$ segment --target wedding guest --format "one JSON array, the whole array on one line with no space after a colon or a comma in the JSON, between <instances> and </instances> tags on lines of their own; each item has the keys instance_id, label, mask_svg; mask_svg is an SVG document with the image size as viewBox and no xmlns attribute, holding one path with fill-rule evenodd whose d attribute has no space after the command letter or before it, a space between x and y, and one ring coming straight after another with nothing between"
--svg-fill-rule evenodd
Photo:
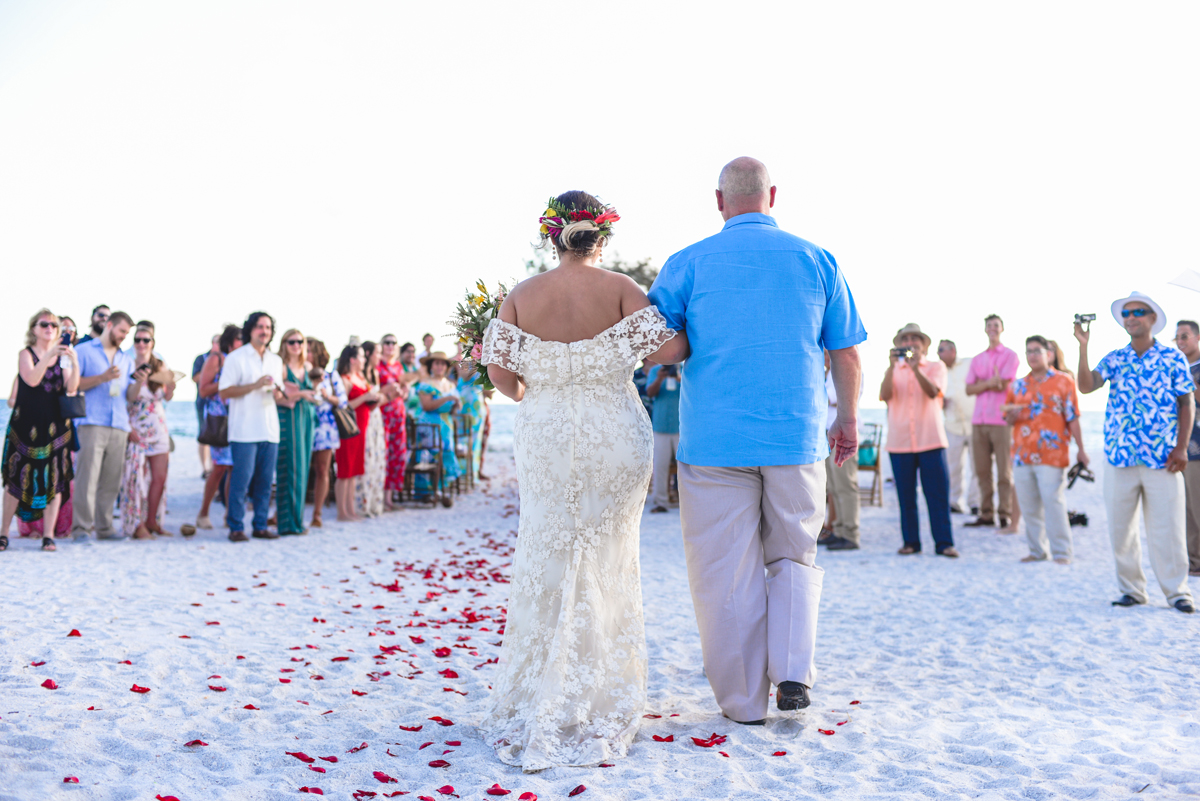
<instances>
[{"instance_id":1,"label":"wedding guest","mask_svg":"<svg viewBox=\"0 0 1200 801\"><path fill-rule=\"evenodd\" d=\"M1137 292L1113 302L1111 312L1130 337L1130 344L1103 357L1094 370L1090 368L1087 353L1090 330L1075 322L1074 333L1080 344L1078 387L1085 395L1110 383L1104 426L1105 452L1110 467L1104 471L1104 495L1121 596L1113 605L1129 607L1148 603L1137 519L1138 505L1142 508L1150 562L1169 605L1187 614L1195 611L1188 583L1188 559L1185 531L1185 495L1183 473L1187 464L1187 448L1194 423L1194 386L1186 359L1177 351L1158 343L1154 338L1167 324L1161 307L1146 295Z\"/></svg>"},{"instance_id":2,"label":"wedding guest","mask_svg":"<svg viewBox=\"0 0 1200 801\"><path fill-rule=\"evenodd\" d=\"M420 411L420 401L412 387L418 382L426 377L423 370L417 360L416 347L410 342L405 342L400 348L400 358L404 371L407 383L410 389L405 405L410 420Z\"/></svg>"},{"instance_id":3,"label":"wedding guest","mask_svg":"<svg viewBox=\"0 0 1200 801\"><path fill-rule=\"evenodd\" d=\"M390 510L395 509L394 503L404 488L406 463L408 458L406 402L410 395L410 386L396 335L387 333L380 341L381 356L378 367L381 390L392 395L392 399L380 405L387 443L387 456L384 504Z\"/></svg>"},{"instance_id":4,"label":"wedding guest","mask_svg":"<svg viewBox=\"0 0 1200 801\"><path fill-rule=\"evenodd\" d=\"M442 485L435 490L442 495L442 504L447 507L452 506L452 500L446 492L447 486L462 473L454 449L454 434L451 416L461 408L461 401L457 394L457 386L448 377L451 365L449 358L443 351L437 351L421 360L422 365L430 376L428 380L418 383L415 388L420 400L421 409L416 418L418 423L432 424L438 426L440 433L442 460ZM414 493L420 499L429 499L435 491L428 473L422 473L414 477ZM427 443L418 443L416 447L427 446L418 453L418 461L427 463L433 461Z\"/></svg>"},{"instance_id":5,"label":"wedding guest","mask_svg":"<svg viewBox=\"0 0 1200 801\"><path fill-rule=\"evenodd\" d=\"M197 388L196 398L194 402L199 432L203 432L205 421L205 410L208 399L200 394L200 376L209 357L220 352L219 348L220 334L212 336L210 350L197 356L193 361L191 377ZM206 478L213 468L209 446L198 442L198 449L202 471L202 478Z\"/></svg>"},{"instance_id":6,"label":"wedding guest","mask_svg":"<svg viewBox=\"0 0 1200 801\"><path fill-rule=\"evenodd\" d=\"M133 358L119 348L133 325L132 318L122 310L105 316L102 334L76 348L80 374L78 388L86 397L86 416L75 421L80 447L77 466L78 492L75 499L72 531L76 540L86 540L94 528L98 539L109 540L122 538L113 527L113 507L120 489L130 426L125 394L132 380ZM93 315L93 331L97 317L105 307L100 307Z\"/></svg>"},{"instance_id":7,"label":"wedding guest","mask_svg":"<svg viewBox=\"0 0 1200 801\"><path fill-rule=\"evenodd\" d=\"M1065 374L1074 380L1074 374L1069 368L1066 363L1066 358L1058 344L1055 340L1048 340L1047 343L1049 348L1047 358L1049 368L1057 372Z\"/></svg>"},{"instance_id":8,"label":"wedding guest","mask_svg":"<svg viewBox=\"0 0 1200 801\"><path fill-rule=\"evenodd\" d=\"M335 369L326 369L329 363L330 356L323 342L310 337L307 344L314 375L319 377L319 383L317 387L316 426L314 434L312 463L314 495L313 512L310 527L319 528L323 526L322 516L329 489L331 467L334 453L341 443L333 409L348 405L348 398L342 380Z\"/></svg>"},{"instance_id":9,"label":"wedding guest","mask_svg":"<svg viewBox=\"0 0 1200 801\"><path fill-rule=\"evenodd\" d=\"M938 355L947 369L947 385L943 410L948 448L947 453L950 476L950 488L951 512L960 514L969 509L972 514L979 514L979 488L974 475L972 433L972 418L976 399L966 392L966 378L970 368L970 361L958 360L956 344L949 340L942 340L938 346ZM967 459L962 459L965 452Z\"/></svg>"},{"instance_id":10,"label":"wedding guest","mask_svg":"<svg viewBox=\"0 0 1200 801\"><path fill-rule=\"evenodd\" d=\"M357 478L364 474L365 464L365 436L369 423L371 405L379 400L379 396L364 377L365 358L361 346L347 345L340 354L337 365L337 370L347 391L347 407L354 411L360 435L341 440L335 455L337 474L335 486L335 497L339 521L357 521L362 519L356 510L355 491Z\"/></svg>"},{"instance_id":11,"label":"wedding guest","mask_svg":"<svg viewBox=\"0 0 1200 801\"><path fill-rule=\"evenodd\" d=\"M827 481L827 493L833 508L833 524L829 535L822 543L829 551L858 550L860 546L860 527L861 505L858 481L858 460L856 451L838 466L835 454L831 453L825 460L825 469ZM830 353L825 351L825 392L828 404L825 428L828 435L836 424L839 404L836 385L832 372ZM858 401L861 405L862 387L860 383Z\"/></svg>"},{"instance_id":12,"label":"wedding guest","mask_svg":"<svg viewBox=\"0 0 1200 801\"><path fill-rule=\"evenodd\" d=\"M30 319L26 334L26 347L18 355L19 378L14 406L9 418L0 473L4 488L0 537L0 552L8 548L7 535L14 515L25 521L43 520L43 532L53 534L61 505L70 495L74 471L70 455L73 421L63 416L59 396L76 393L81 374L75 350L59 341L60 322L48 309L41 309ZM55 551L56 547L51 536L42 536L42 551ZM65 376L61 362L65 359L72 368Z\"/></svg>"},{"instance_id":13,"label":"wedding guest","mask_svg":"<svg viewBox=\"0 0 1200 801\"><path fill-rule=\"evenodd\" d=\"M424 349L417 357L419 362L424 362L431 354L431 349L435 341L433 335L430 333L426 333L422 338L422 342Z\"/></svg>"},{"instance_id":14,"label":"wedding guest","mask_svg":"<svg viewBox=\"0 0 1200 801\"><path fill-rule=\"evenodd\" d=\"M218 340L218 351L207 356L200 378L199 394L205 401L205 418L228 417L229 403L219 395L219 384L226 356L242 345L242 329L237 326L227 324ZM231 448L228 444L222 447L212 446L210 452L213 467L206 480L201 507L196 523L196 528L208 530L213 528L209 515L210 505L217 493L223 480L233 464Z\"/></svg>"},{"instance_id":15,"label":"wedding guest","mask_svg":"<svg viewBox=\"0 0 1200 801\"><path fill-rule=\"evenodd\" d=\"M651 369L652 365L642 361L635 370L632 379L640 399L648 417L652 418L654 399L649 396L647 392L649 370Z\"/></svg>"},{"instance_id":16,"label":"wedding guest","mask_svg":"<svg viewBox=\"0 0 1200 801\"><path fill-rule=\"evenodd\" d=\"M461 401L461 413L466 418L468 425L467 431L469 440L469 455L473 474L478 475L480 465L484 416L483 388L477 383L479 375L474 368L469 368L463 361L456 361L454 372L457 379L456 389Z\"/></svg>"},{"instance_id":17,"label":"wedding guest","mask_svg":"<svg viewBox=\"0 0 1200 801\"><path fill-rule=\"evenodd\" d=\"M1026 515L1026 531L1031 551L1021 562L1044 561L1052 557L1057 564L1069 564L1073 554L1071 533L1065 498L1069 460L1069 438L1074 437L1078 447L1077 460L1086 467L1090 463L1083 446L1078 414L1079 404L1074 381L1068 376L1049 367L1049 343L1041 335L1026 338L1026 359L1031 372L1025 377L1014 381L1008 388L1005 419L1013 428L1014 488Z\"/></svg>"},{"instance_id":18,"label":"wedding guest","mask_svg":"<svg viewBox=\"0 0 1200 801\"><path fill-rule=\"evenodd\" d=\"M941 361L928 361L924 356L932 340L914 322L897 331L880 393L880 400L887 404L888 433L886 447L890 457L899 504L904 545L898 552L903 555L919 553L921 549L916 488L918 476L925 496L931 530L937 555L959 557L953 544L949 504L949 480L945 450L947 445L944 427L941 401L946 385L946 367ZM911 351L911 355L903 357L905 351Z\"/></svg>"},{"instance_id":19,"label":"wedding guest","mask_svg":"<svg viewBox=\"0 0 1200 801\"><path fill-rule=\"evenodd\" d=\"M307 492L309 471L313 449L315 418L313 405L317 400L309 373L313 366L308 361L306 340L300 331L293 328L286 331L281 339L279 355L283 363L284 385L293 394L278 401L277 408L280 435L276 471L276 514L278 533L282 535L306 535L303 512Z\"/></svg>"},{"instance_id":20,"label":"wedding guest","mask_svg":"<svg viewBox=\"0 0 1200 801\"><path fill-rule=\"evenodd\" d=\"M1184 471L1186 518L1186 535L1189 564L1189 576L1200 576L1200 414L1196 413L1187 449L1188 461ZM1194 385L1200 386L1200 324L1190 320L1182 320L1177 323L1175 345L1186 359ZM1196 407L1200 413L1200 401Z\"/></svg>"},{"instance_id":21,"label":"wedding guest","mask_svg":"<svg viewBox=\"0 0 1200 801\"><path fill-rule=\"evenodd\" d=\"M362 431L364 454L363 473L355 481L355 503L359 517L376 517L383 513L384 509L387 462L387 444L382 415L378 403L369 403L368 424ZM373 341L365 341L362 346L364 361L363 375L368 384L381 400L390 400L392 395L381 390L378 369L380 351Z\"/></svg>"},{"instance_id":22,"label":"wedding guest","mask_svg":"<svg viewBox=\"0 0 1200 801\"><path fill-rule=\"evenodd\" d=\"M966 393L976 398L972 421L972 437L974 452L974 466L980 494L980 511L977 519L964 525L969 527L997 525L996 514L1000 528L1008 528L1012 522L1012 496L1011 431L1004 421L1002 409L1009 383L1016 375L1020 363L1017 354L1003 345L999 339L1004 330L1003 320L993 313L985 318L985 331L989 340L988 349L973 358L967 376ZM993 458L995 462L998 501L993 505Z\"/></svg>"},{"instance_id":23,"label":"wedding guest","mask_svg":"<svg viewBox=\"0 0 1200 801\"><path fill-rule=\"evenodd\" d=\"M679 443L679 418L680 370L677 365L653 365L647 374L646 394L652 401L651 423L654 437L653 470L651 501L651 513L666 513L670 505L669 498L670 466L676 455Z\"/></svg>"},{"instance_id":24,"label":"wedding guest","mask_svg":"<svg viewBox=\"0 0 1200 801\"><path fill-rule=\"evenodd\" d=\"M279 534L268 529L270 496L278 454L280 431L276 404L287 399L283 387L283 366L281 358L268 349L274 334L274 320L267 312L258 311L249 315L242 329L243 346L226 356L219 384L219 396L228 403L228 437L233 461L227 495L227 523L230 541L245 542L244 521L247 492L253 505L252 536L261 539L277 539Z\"/></svg>"},{"instance_id":25,"label":"wedding guest","mask_svg":"<svg viewBox=\"0 0 1200 801\"><path fill-rule=\"evenodd\" d=\"M69 343L73 346L77 344L77 328L75 323L71 317L62 315L59 319L60 323L60 335L69 335L70 338Z\"/></svg>"},{"instance_id":26,"label":"wedding guest","mask_svg":"<svg viewBox=\"0 0 1200 801\"><path fill-rule=\"evenodd\" d=\"M154 535L173 536L161 526L166 510L165 496L169 465L170 439L166 418L165 403L172 399L175 388L174 375L154 353L154 336L151 327L141 325L134 331L132 353L134 364L132 379L126 391L126 400L131 432L127 446L122 478L122 495L121 510L123 534L141 540L152 539Z\"/></svg>"},{"instance_id":27,"label":"wedding guest","mask_svg":"<svg viewBox=\"0 0 1200 801\"><path fill-rule=\"evenodd\" d=\"M100 337L103 333L110 314L110 308L106 305L102 304L94 308L90 320L90 329L76 344L83 344L87 342Z\"/></svg>"},{"instance_id":28,"label":"wedding guest","mask_svg":"<svg viewBox=\"0 0 1200 801\"><path fill-rule=\"evenodd\" d=\"M479 459L478 473L477 476L480 480L489 480L490 477L483 472L488 442L490 436L492 421L490 401L494 395L494 390L485 390L483 393L484 420L480 438Z\"/></svg>"}]
</instances>

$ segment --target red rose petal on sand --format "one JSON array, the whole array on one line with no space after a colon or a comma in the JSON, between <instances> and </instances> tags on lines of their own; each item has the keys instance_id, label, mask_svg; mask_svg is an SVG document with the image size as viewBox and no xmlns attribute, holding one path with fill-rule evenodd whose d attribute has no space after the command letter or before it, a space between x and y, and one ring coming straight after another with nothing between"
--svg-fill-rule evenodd
<instances>
[{"instance_id":1,"label":"red rose petal on sand","mask_svg":"<svg viewBox=\"0 0 1200 801\"><path fill-rule=\"evenodd\" d=\"M446 647L441 647L433 650L433 654L438 657L441 658L449 657L452 652L450 648Z\"/></svg>"},{"instance_id":2,"label":"red rose petal on sand","mask_svg":"<svg viewBox=\"0 0 1200 801\"><path fill-rule=\"evenodd\" d=\"M221 625L219 621L206 621L205 625L210 626L217 626Z\"/></svg>"},{"instance_id":3,"label":"red rose petal on sand","mask_svg":"<svg viewBox=\"0 0 1200 801\"><path fill-rule=\"evenodd\" d=\"M63 783L66 784L66 783L77 784L79 783L79 779L76 777L63 777Z\"/></svg>"},{"instance_id":4,"label":"red rose petal on sand","mask_svg":"<svg viewBox=\"0 0 1200 801\"><path fill-rule=\"evenodd\" d=\"M365 696L369 693L362 691L352 690L352 694L356 696Z\"/></svg>"},{"instance_id":5,"label":"red rose petal on sand","mask_svg":"<svg viewBox=\"0 0 1200 801\"><path fill-rule=\"evenodd\" d=\"M423 725L411 726L404 726L402 725L398 727L402 730L410 732L417 732L422 730Z\"/></svg>"},{"instance_id":6,"label":"red rose petal on sand","mask_svg":"<svg viewBox=\"0 0 1200 801\"><path fill-rule=\"evenodd\" d=\"M118 664L132 665L133 663L129 660L125 660L118 662Z\"/></svg>"},{"instance_id":7,"label":"red rose petal on sand","mask_svg":"<svg viewBox=\"0 0 1200 801\"><path fill-rule=\"evenodd\" d=\"M135 683L131 687L130 691L135 693L144 694L150 692L150 688L140 686Z\"/></svg>"},{"instance_id":8,"label":"red rose petal on sand","mask_svg":"<svg viewBox=\"0 0 1200 801\"><path fill-rule=\"evenodd\" d=\"M333 712L333 710L328 710L320 714L323 715L332 714Z\"/></svg>"},{"instance_id":9,"label":"red rose petal on sand","mask_svg":"<svg viewBox=\"0 0 1200 801\"><path fill-rule=\"evenodd\" d=\"M260 709L252 704L248 704L243 707L243 709L250 710L254 710L256 711Z\"/></svg>"},{"instance_id":10,"label":"red rose petal on sand","mask_svg":"<svg viewBox=\"0 0 1200 801\"><path fill-rule=\"evenodd\" d=\"M357 790L351 796L357 801L362 801L362 799L376 797L377 793L373 791Z\"/></svg>"},{"instance_id":11,"label":"red rose petal on sand","mask_svg":"<svg viewBox=\"0 0 1200 801\"><path fill-rule=\"evenodd\" d=\"M411 791L395 791L391 793L382 793L383 797L388 798L392 798L406 795ZM428 801L433 801L432 799L428 799ZM428 798L423 796L421 798Z\"/></svg>"},{"instance_id":12,"label":"red rose petal on sand","mask_svg":"<svg viewBox=\"0 0 1200 801\"><path fill-rule=\"evenodd\" d=\"M443 726L449 726L454 725L452 721L448 719L438 716L434 716L428 719L435 722L436 722Z\"/></svg>"},{"instance_id":13,"label":"red rose petal on sand","mask_svg":"<svg viewBox=\"0 0 1200 801\"><path fill-rule=\"evenodd\" d=\"M656 742L662 742L667 743L674 742L674 738L673 735L668 735L664 737L657 735L653 735L653 740Z\"/></svg>"},{"instance_id":14,"label":"red rose petal on sand","mask_svg":"<svg viewBox=\"0 0 1200 801\"><path fill-rule=\"evenodd\" d=\"M208 685L209 689L215 692L225 692L227 688L222 686Z\"/></svg>"},{"instance_id":15,"label":"red rose petal on sand","mask_svg":"<svg viewBox=\"0 0 1200 801\"><path fill-rule=\"evenodd\" d=\"M450 763L446 761L441 759L437 759L432 761L428 763L429 766L435 768L445 768L450 766Z\"/></svg>"},{"instance_id":16,"label":"red rose petal on sand","mask_svg":"<svg viewBox=\"0 0 1200 801\"><path fill-rule=\"evenodd\" d=\"M286 683L291 683L291 679L285 678L280 678L277 680L281 683L288 684Z\"/></svg>"},{"instance_id":17,"label":"red rose petal on sand","mask_svg":"<svg viewBox=\"0 0 1200 801\"><path fill-rule=\"evenodd\" d=\"M242 655L237 655L236 658L238 660L242 660L246 659L246 657Z\"/></svg>"},{"instance_id":18,"label":"red rose petal on sand","mask_svg":"<svg viewBox=\"0 0 1200 801\"><path fill-rule=\"evenodd\" d=\"M454 679L459 677L458 673L451 669L447 668L437 672L440 673L439 674L448 679Z\"/></svg>"},{"instance_id":19,"label":"red rose petal on sand","mask_svg":"<svg viewBox=\"0 0 1200 801\"><path fill-rule=\"evenodd\" d=\"M721 751L717 752L722 756L728 758L729 756L727 752Z\"/></svg>"},{"instance_id":20,"label":"red rose petal on sand","mask_svg":"<svg viewBox=\"0 0 1200 801\"><path fill-rule=\"evenodd\" d=\"M644 717L642 718L652 719L659 719L663 716L659 715L653 714L646 714L642 716Z\"/></svg>"},{"instance_id":21,"label":"red rose petal on sand","mask_svg":"<svg viewBox=\"0 0 1200 801\"><path fill-rule=\"evenodd\" d=\"M822 734L827 735L831 735L835 734L834 730L820 729L817 730Z\"/></svg>"},{"instance_id":22,"label":"red rose petal on sand","mask_svg":"<svg viewBox=\"0 0 1200 801\"><path fill-rule=\"evenodd\" d=\"M315 794L320 795L324 795L323 791L318 787L313 787L303 786L298 789L298 792L305 793Z\"/></svg>"},{"instance_id":23,"label":"red rose petal on sand","mask_svg":"<svg viewBox=\"0 0 1200 801\"><path fill-rule=\"evenodd\" d=\"M447 745L456 747L461 746L461 741L456 740L454 741L445 741L446 746Z\"/></svg>"},{"instance_id":24,"label":"red rose petal on sand","mask_svg":"<svg viewBox=\"0 0 1200 801\"><path fill-rule=\"evenodd\" d=\"M368 743L364 742L358 746L350 749L345 753L356 753L365 749L369 747Z\"/></svg>"},{"instance_id":25,"label":"red rose petal on sand","mask_svg":"<svg viewBox=\"0 0 1200 801\"><path fill-rule=\"evenodd\" d=\"M238 588L236 587L227 587L226 590L229 591L238 591Z\"/></svg>"},{"instance_id":26,"label":"red rose petal on sand","mask_svg":"<svg viewBox=\"0 0 1200 801\"><path fill-rule=\"evenodd\" d=\"M497 783L495 783L485 791L488 795L499 796L509 795L512 792L503 788Z\"/></svg>"},{"instance_id":27,"label":"red rose petal on sand","mask_svg":"<svg viewBox=\"0 0 1200 801\"><path fill-rule=\"evenodd\" d=\"M31 666L37 667L45 665L47 663L44 661L36 661L31 663Z\"/></svg>"},{"instance_id":28,"label":"red rose petal on sand","mask_svg":"<svg viewBox=\"0 0 1200 801\"><path fill-rule=\"evenodd\" d=\"M836 725L840 726L845 725L850 721L848 720L837 723Z\"/></svg>"},{"instance_id":29,"label":"red rose petal on sand","mask_svg":"<svg viewBox=\"0 0 1200 801\"><path fill-rule=\"evenodd\" d=\"M783 756L787 755L787 751L777 751L772 754L772 756Z\"/></svg>"},{"instance_id":30,"label":"red rose petal on sand","mask_svg":"<svg viewBox=\"0 0 1200 801\"><path fill-rule=\"evenodd\" d=\"M599 763L598 767L603 768L608 768L615 767L615 765L614 764L606 763Z\"/></svg>"},{"instance_id":31,"label":"red rose petal on sand","mask_svg":"<svg viewBox=\"0 0 1200 801\"><path fill-rule=\"evenodd\" d=\"M87 711L94 711L95 709L95 707L93 706L89 706L87 709Z\"/></svg>"},{"instance_id":32,"label":"red rose petal on sand","mask_svg":"<svg viewBox=\"0 0 1200 801\"><path fill-rule=\"evenodd\" d=\"M538 797L535 793L531 792L526 792L520 795L518 801L537 801Z\"/></svg>"},{"instance_id":33,"label":"red rose petal on sand","mask_svg":"<svg viewBox=\"0 0 1200 801\"><path fill-rule=\"evenodd\" d=\"M189 639L192 638L188 635L180 635L179 638L184 639Z\"/></svg>"},{"instance_id":34,"label":"red rose petal on sand","mask_svg":"<svg viewBox=\"0 0 1200 801\"><path fill-rule=\"evenodd\" d=\"M320 759L332 763L337 763L339 759L335 756L325 756L323 757L317 757Z\"/></svg>"},{"instance_id":35,"label":"red rose petal on sand","mask_svg":"<svg viewBox=\"0 0 1200 801\"><path fill-rule=\"evenodd\" d=\"M432 740L429 742L424 743L420 746L419 746L418 750L423 750L424 748L429 746L433 744Z\"/></svg>"},{"instance_id":36,"label":"red rose petal on sand","mask_svg":"<svg viewBox=\"0 0 1200 801\"><path fill-rule=\"evenodd\" d=\"M454 795L455 797L459 797L454 793L454 787L449 785L445 785L436 789L438 792L444 795Z\"/></svg>"},{"instance_id":37,"label":"red rose petal on sand","mask_svg":"<svg viewBox=\"0 0 1200 801\"><path fill-rule=\"evenodd\" d=\"M47 689L54 690L58 689L58 685L51 679L47 679L40 685Z\"/></svg>"},{"instance_id":38,"label":"red rose petal on sand","mask_svg":"<svg viewBox=\"0 0 1200 801\"><path fill-rule=\"evenodd\" d=\"M375 779L382 783L398 783L398 780L381 771L374 771L373 775Z\"/></svg>"},{"instance_id":39,"label":"red rose petal on sand","mask_svg":"<svg viewBox=\"0 0 1200 801\"><path fill-rule=\"evenodd\" d=\"M198 739L196 739L185 743L186 748L187 747L208 746L209 744Z\"/></svg>"},{"instance_id":40,"label":"red rose petal on sand","mask_svg":"<svg viewBox=\"0 0 1200 801\"><path fill-rule=\"evenodd\" d=\"M81 633L77 629L73 629L68 633L67 637L82 637Z\"/></svg>"},{"instance_id":41,"label":"red rose petal on sand","mask_svg":"<svg viewBox=\"0 0 1200 801\"><path fill-rule=\"evenodd\" d=\"M861 702L858 700L854 700L849 703L852 705L859 705Z\"/></svg>"},{"instance_id":42,"label":"red rose petal on sand","mask_svg":"<svg viewBox=\"0 0 1200 801\"><path fill-rule=\"evenodd\" d=\"M436 800L431 797L427 796L418 796L418 801L434 801Z\"/></svg>"},{"instance_id":43,"label":"red rose petal on sand","mask_svg":"<svg viewBox=\"0 0 1200 801\"><path fill-rule=\"evenodd\" d=\"M156 795L155 797L156 801L180 801L179 797L173 796L168 796Z\"/></svg>"},{"instance_id":44,"label":"red rose petal on sand","mask_svg":"<svg viewBox=\"0 0 1200 801\"><path fill-rule=\"evenodd\" d=\"M284 752L288 755L292 756L297 759L305 763L311 763L316 760L303 752Z\"/></svg>"},{"instance_id":45,"label":"red rose petal on sand","mask_svg":"<svg viewBox=\"0 0 1200 801\"><path fill-rule=\"evenodd\" d=\"M323 774L326 773L326 769L322 768L323 767L308 766L308 770L316 772Z\"/></svg>"},{"instance_id":46,"label":"red rose petal on sand","mask_svg":"<svg viewBox=\"0 0 1200 801\"><path fill-rule=\"evenodd\" d=\"M587 790L586 786L582 785L579 785L569 792L567 796L572 797L581 794Z\"/></svg>"},{"instance_id":47,"label":"red rose petal on sand","mask_svg":"<svg viewBox=\"0 0 1200 801\"><path fill-rule=\"evenodd\" d=\"M410 640L415 644L423 644L424 640L422 637L410 635Z\"/></svg>"},{"instance_id":48,"label":"red rose petal on sand","mask_svg":"<svg viewBox=\"0 0 1200 801\"><path fill-rule=\"evenodd\" d=\"M351 658L344 656L339 656L334 658L330 661L336 662L340 662L347 661Z\"/></svg>"}]
</instances>

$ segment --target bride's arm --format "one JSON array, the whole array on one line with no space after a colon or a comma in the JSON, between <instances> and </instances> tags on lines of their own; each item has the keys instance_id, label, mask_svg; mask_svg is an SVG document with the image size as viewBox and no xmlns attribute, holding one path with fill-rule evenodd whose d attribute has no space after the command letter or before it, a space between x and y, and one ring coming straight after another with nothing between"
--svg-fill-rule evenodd
<instances>
[{"instance_id":1,"label":"bride's arm","mask_svg":"<svg viewBox=\"0 0 1200 801\"><path fill-rule=\"evenodd\" d=\"M686 360L690 354L690 348L685 331L676 331L676 335L665 343L655 352L645 357L646 361L663 365L680 363ZM632 279L628 279L628 283L622 296L622 312L625 317L651 305L650 301L645 292Z\"/></svg>"},{"instance_id":2,"label":"bride's arm","mask_svg":"<svg viewBox=\"0 0 1200 801\"><path fill-rule=\"evenodd\" d=\"M525 385L518 374L496 364L487 364L487 370L488 376L493 386L505 396L517 402L521 401L525 393ZM498 319L515 326L518 322L511 292L502 305L498 315Z\"/></svg>"}]
</instances>

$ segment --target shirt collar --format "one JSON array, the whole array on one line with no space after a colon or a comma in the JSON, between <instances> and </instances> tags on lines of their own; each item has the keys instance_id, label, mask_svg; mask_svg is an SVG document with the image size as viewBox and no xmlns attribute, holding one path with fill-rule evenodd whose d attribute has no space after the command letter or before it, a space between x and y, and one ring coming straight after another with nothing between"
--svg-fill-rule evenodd
<instances>
[{"instance_id":1,"label":"shirt collar","mask_svg":"<svg viewBox=\"0 0 1200 801\"><path fill-rule=\"evenodd\" d=\"M777 223L772 216L760 213L747 213L735 216L726 221L723 227L723 231L735 226L744 224L753 223L768 225L774 227L778 227Z\"/></svg>"}]
</instances>

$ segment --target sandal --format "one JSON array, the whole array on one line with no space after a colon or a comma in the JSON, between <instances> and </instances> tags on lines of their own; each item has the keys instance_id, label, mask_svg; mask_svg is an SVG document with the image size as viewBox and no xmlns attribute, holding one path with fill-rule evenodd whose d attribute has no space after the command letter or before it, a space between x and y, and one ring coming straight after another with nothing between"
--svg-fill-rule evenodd
<instances>
[{"instance_id":1,"label":"sandal","mask_svg":"<svg viewBox=\"0 0 1200 801\"><path fill-rule=\"evenodd\" d=\"M41 549L42 551L51 552L56 551L56 545L52 537L43 537Z\"/></svg>"},{"instance_id":2,"label":"sandal","mask_svg":"<svg viewBox=\"0 0 1200 801\"><path fill-rule=\"evenodd\" d=\"M5 551L9 544L8 536L0 535L0 551Z\"/></svg>"}]
</instances>

